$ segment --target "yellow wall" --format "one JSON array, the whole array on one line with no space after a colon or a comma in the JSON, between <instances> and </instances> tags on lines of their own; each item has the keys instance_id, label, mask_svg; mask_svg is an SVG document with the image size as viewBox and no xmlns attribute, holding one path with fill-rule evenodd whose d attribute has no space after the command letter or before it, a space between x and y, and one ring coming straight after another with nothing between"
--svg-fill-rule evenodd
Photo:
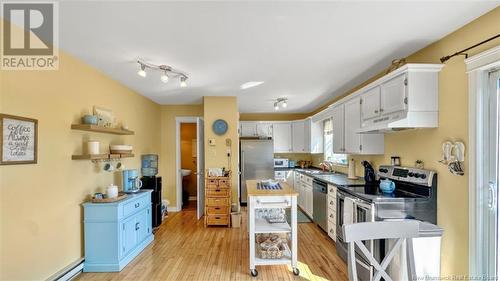
<instances>
[{"instance_id":1,"label":"yellow wall","mask_svg":"<svg viewBox=\"0 0 500 281\"><path fill-rule=\"evenodd\" d=\"M468 275L468 163L464 163L466 175L461 177L452 175L444 165L437 163L441 156L441 145L444 140L460 140L467 144L468 136L467 116L468 100L468 87L466 70L463 57L455 57L448 61L439 75L439 128L405 131L385 134L385 156L352 156L356 161L357 174L362 175L363 171L359 163L364 158L377 165L390 163L390 156L400 156L403 165L414 166L415 160L423 160L426 168L436 170L438 174L438 225L444 228L444 236L442 242L442 276ZM500 7L470 23L440 40L413 54L407 58L407 62L430 63L439 63L439 58L470 46L492 36L500 33ZM470 51L468 55L473 55L491 48L499 44L499 39L481 46ZM371 81L382 75L382 73L369 80Z\"/></svg>"},{"instance_id":2,"label":"yellow wall","mask_svg":"<svg viewBox=\"0 0 500 281\"><path fill-rule=\"evenodd\" d=\"M181 126L181 168L190 170L193 172L187 177L182 178L184 179L186 185L186 189L190 196L196 196L197 192L197 177L195 173L197 168L196 161L196 157L193 157L193 145L196 150L197 127L196 123L182 123ZM193 140L195 140L194 146L193 144Z\"/></svg>"},{"instance_id":3,"label":"yellow wall","mask_svg":"<svg viewBox=\"0 0 500 281\"><path fill-rule=\"evenodd\" d=\"M204 99L204 114L205 128L204 132L205 142L205 168L224 167L229 168L232 172L233 203L238 201L237 193L238 185L238 148L239 137L238 134L238 119L239 117L237 101L237 97L224 97L206 96ZM224 119L228 124L228 130L225 135L219 136L213 132L212 127L213 122L218 119ZM226 139L230 139L231 143L231 164L228 165L227 149L226 144ZM215 147L208 144L209 139L214 139L216 143Z\"/></svg>"},{"instance_id":4,"label":"yellow wall","mask_svg":"<svg viewBox=\"0 0 500 281\"><path fill-rule=\"evenodd\" d=\"M176 117L203 117L203 105L163 105L161 108L161 144L160 167L160 172L163 177L162 182L162 197L170 201L170 207L176 207L176 124Z\"/></svg>"},{"instance_id":5,"label":"yellow wall","mask_svg":"<svg viewBox=\"0 0 500 281\"><path fill-rule=\"evenodd\" d=\"M121 185L120 173L111 174L97 170L95 165L85 160L71 160L71 155L81 153L84 141L90 139L99 140L105 150L108 143L124 143L133 145L136 157L124 160L126 168L140 168L140 155L146 153L160 153L160 106L146 98L141 96L85 64L61 52L60 57L60 67L58 71L0 71L1 113L16 115L38 119L38 164L0 166L0 226L1 230L0 251L0 280L43 280L83 256L82 204L90 194L99 191L104 191L104 187L114 182ZM70 124L79 122L82 114L91 112L93 105L97 105L111 109L119 121L125 121L131 129L137 133L133 136L119 136L70 130Z\"/></svg>"}]
</instances>

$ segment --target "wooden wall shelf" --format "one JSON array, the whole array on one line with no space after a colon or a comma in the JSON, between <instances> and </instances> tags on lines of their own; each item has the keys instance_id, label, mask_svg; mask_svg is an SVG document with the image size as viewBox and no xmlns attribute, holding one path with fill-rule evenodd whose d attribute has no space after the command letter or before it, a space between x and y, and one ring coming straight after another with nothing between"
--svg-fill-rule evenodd
<instances>
[{"instance_id":1,"label":"wooden wall shelf","mask_svg":"<svg viewBox=\"0 0 500 281\"><path fill-rule=\"evenodd\" d=\"M103 160L114 159L127 158L134 157L134 154L98 154L94 155L72 155L72 160Z\"/></svg>"},{"instance_id":2,"label":"wooden wall shelf","mask_svg":"<svg viewBox=\"0 0 500 281\"><path fill-rule=\"evenodd\" d=\"M72 124L70 129L77 130L88 131L92 132L105 133L119 135L133 135L136 133L133 131L123 129L113 128L109 128L95 125L83 124Z\"/></svg>"}]
</instances>

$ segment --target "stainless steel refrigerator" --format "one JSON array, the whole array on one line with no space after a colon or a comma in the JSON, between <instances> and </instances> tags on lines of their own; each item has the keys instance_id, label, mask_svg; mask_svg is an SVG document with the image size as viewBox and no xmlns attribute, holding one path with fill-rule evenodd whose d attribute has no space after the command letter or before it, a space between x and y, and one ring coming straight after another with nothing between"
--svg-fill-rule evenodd
<instances>
[{"instance_id":1,"label":"stainless steel refrigerator","mask_svg":"<svg viewBox=\"0 0 500 281\"><path fill-rule=\"evenodd\" d=\"M273 157L274 159L273 139L240 138L240 145L240 203L247 204L247 193L246 180L250 180L255 179L259 180L266 179L274 179L274 164Z\"/></svg>"}]
</instances>

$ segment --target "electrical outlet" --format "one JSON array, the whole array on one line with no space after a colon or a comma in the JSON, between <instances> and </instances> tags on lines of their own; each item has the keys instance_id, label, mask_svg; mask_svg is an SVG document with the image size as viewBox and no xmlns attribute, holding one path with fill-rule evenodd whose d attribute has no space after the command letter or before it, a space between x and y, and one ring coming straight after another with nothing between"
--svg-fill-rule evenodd
<instances>
[{"instance_id":1,"label":"electrical outlet","mask_svg":"<svg viewBox=\"0 0 500 281\"><path fill-rule=\"evenodd\" d=\"M215 146L216 144L216 140L214 139L209 139L209 145L211 146Z\"/></svg>"}]
</instances>

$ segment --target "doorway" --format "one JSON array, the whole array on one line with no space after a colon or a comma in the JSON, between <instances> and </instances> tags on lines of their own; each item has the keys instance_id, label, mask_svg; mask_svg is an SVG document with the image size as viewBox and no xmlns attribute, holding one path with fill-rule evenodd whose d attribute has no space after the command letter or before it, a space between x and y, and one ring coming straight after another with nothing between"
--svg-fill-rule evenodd
<instances>
[{"instance_id":1,"label":"doorway","mask_svg":"<svg viewBox=\"0 0 500 281\"><path fill-rule=\"evenodd\" d=\"M199 220L204 214L204 150L203 119L199 117L176 117L176 148L176 207L177 211L196 211Z\"/></svg>"},{"instance_id":2,"label":"doorway","mask_svg":"<svg viewBox=\"0 0 500 281\"><path fill-rule=\"evenodd\" d=\"M480 277L494 280L499 276L500 260L498 255L500 248L499 238L500 228L499 204L498 199L499 195L500 159L499 137L500 129L500 46L467 59L466 61L469 78L469 140L470 146L469 161L470 165L469 178L469 269L470 277Z\"/></svg>"}]
</instances>

